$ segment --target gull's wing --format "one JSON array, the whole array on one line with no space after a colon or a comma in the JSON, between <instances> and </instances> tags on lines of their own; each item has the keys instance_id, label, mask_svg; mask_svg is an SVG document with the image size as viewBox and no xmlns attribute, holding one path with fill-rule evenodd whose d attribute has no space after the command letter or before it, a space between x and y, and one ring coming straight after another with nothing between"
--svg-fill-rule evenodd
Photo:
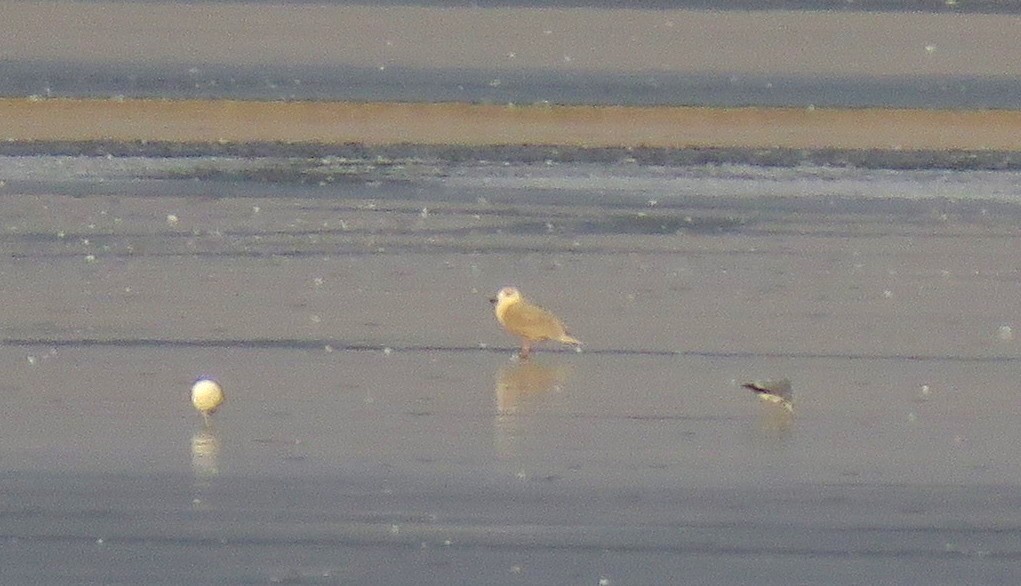
<instances>
[{"instance_id":1,"label":"gull's wing","mask_svg":"<svg viewBox=\"0 0 1021 586\"><path fill-rule=\"evenodd\" d=\"M521 302L508 307L503 317L504 323L508 330L520 336L533 340L556 339L562 337L565 333L564 327L558 318L551 313L541 308L525 302Z\"/></svg>"}]
</instances>

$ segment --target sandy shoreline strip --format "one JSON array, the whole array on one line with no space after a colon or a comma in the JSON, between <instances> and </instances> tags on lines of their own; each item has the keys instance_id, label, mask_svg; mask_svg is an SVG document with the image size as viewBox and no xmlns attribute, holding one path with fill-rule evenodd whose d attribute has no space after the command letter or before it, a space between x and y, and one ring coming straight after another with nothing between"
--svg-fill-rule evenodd
<instances>
[{"instance_id":1,"label":"sandy shoreline strip","mask_svg":"<svg viewBox=\"0 0 1021 586\"><path fill-rule=\"evenodd\" d=\"M371 145L405 144L485 146L498 145L555 145L592 147L639 146L668 148L719 147L824 149L967 150L1021 151L1021 111L983 110L743 108L660 107L520 106L451 103L429 104L407 103L285 102L213 100L57 100L0 99L0 140L12 142L43 141L155 141L178 142L272 142L336 144L359 143Z\"/></svg>"}]
</instances>

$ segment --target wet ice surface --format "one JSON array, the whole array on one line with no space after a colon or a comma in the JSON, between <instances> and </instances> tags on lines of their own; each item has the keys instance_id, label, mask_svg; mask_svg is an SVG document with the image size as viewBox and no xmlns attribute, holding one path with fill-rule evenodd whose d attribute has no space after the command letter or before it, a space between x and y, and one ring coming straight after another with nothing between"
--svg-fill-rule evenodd
<instances>
[{"instance_id":1,"label":"wet ice surface","mask_svg":"<svg viewBox=\"0 0 1021 586\"><path fill-rule=\"evenodd\" d=\"M1018 511L1017 342L1003 333L1019 315L1018 211L1010 198L1013 172L908 173L818 169L600 167L591 165L462 164L402 176L317 183L136 178L195 167L251 171L250 161L59 159L3 160L1 271L5 304L0 386L0 548L4 581L132 583L663 583L672 581L790 583L1014 583L1021 549ZM513 361L513 342L496 327L487 298L510 282L558 314L586 345L581 354L544 346L530 364ZM208 432L188 401L188 388L198 375L213 375L226 387L227 401ZM793 417L759 402L740 382L790 377L796 394ZM912 196L903 200L858 197L861 185ZM924 195L941 184L955 185L955 202ZM795 192L797 199L754 197L757 187ZM827 197L834 177L851 188L840 198ZM673 196L681 176L691 194Z\"/></svg>"},{"instance_id":2,"label":"wet ice surface","mask_svg":"<svg viewBox=\"0 0 1021 586\"><path fill-rule=\"evenodd\" d=\"M498 583L616 580L660 582L684 567L705 579L743 580L755 573L768 583L781 583L792 575L843 583L892 577L952 583L971 576L1007 580L1016 564L1016 410L1007 398L978 413L962 395L974 391L968 372L981 369L984 384L1007 391L1017 363L962 367L953 363L852 360L677 359L588 355L541 356L527 368L494 353L245 351L65 349L33 366L5 351L5 368L40 391L8 390L4 420L5 559L26 561L6 570L20 580L36 575L30 561L41 553L67 552L48 564L51 579L64 573L99 581L162 578L165 582L239 580L264 582L296 575L307 581L422 580L436 583L471 575ZM736 375L774 370L796 371L803 392L794 421L767 409L728 381ZM184 400L188 367L216 362L231 395L208 436ZM557 384L500 397L504 383L526 368L566 370ZM920 400L918 380L934 382L931 399ZM24 411L25 394L42 407Z\"/></svg>"},{"instance_id":3,"label":"wet ice surface","mask_svg":"<svg viewBox=\"0 0 1021 586\"><path fill-rule=\"evenodd\" d=\"M223 147L221 155L209 154L216 147L98 143L90 147L56 143L3 148L13 156L0 156L0 175L5 193L28 193L67 189L77 194L160 195L279 195L282 190L299 186L301 197L332 198L352 195L390 200L491 201L505 194L510 202L616 205L622 202L679 205L702 199L737 200L747 205L781 198L867 200L953 200L1021 203L1021 162L1014 153L988 152L901 153L897 151L798 151L783 149L590 149L527 147L498 147L479 152L457 147L331 147L269 144L251 147ZM45 149L68 150L62 157L37 153Z\"/></svg>"},{"instance_id":4,"label":"wet ice surface","mask_svg":"<svg viewBox=\"0 0 1021 586\"><path fill-rule=\"evenodd\" d=\"M803 165L792 167L767 167L745 164L710 165L684 168L639 166L625 163L608 167L604 165L571 165L566 168L556 162L536 165L470 169L445 181L448 187L483 187L495 190L507 189L513 191L525 189L556 193L571 190L591 194L604 200L609 196L635 197L648 196L654 206L659 203L669 205L685 197L760 198L833 197L855 199L929 199L943 197L951 198L1000 200L1015 203L1021 202L1021 173L1014 171L923 169L895 170Z\"/></svg>"}]
</instances>

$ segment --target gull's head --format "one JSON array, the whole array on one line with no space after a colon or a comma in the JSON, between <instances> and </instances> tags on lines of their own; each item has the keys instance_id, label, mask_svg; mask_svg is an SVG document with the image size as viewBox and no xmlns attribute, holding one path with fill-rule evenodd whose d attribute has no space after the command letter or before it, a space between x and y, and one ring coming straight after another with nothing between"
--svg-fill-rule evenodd
<instances>
[{"instance_id":1,"label":"gull's head","mask_svg":"<svg viewBox=\"0 0 1021 586\"><path fill-rule=\"evenodd\" d=\"M500 305L516 302L521 300L522 296L519 290L514 287L503 287L498 292L495 298L491 298L491 303L502 304Z\"/></svg>"}]
</instances>

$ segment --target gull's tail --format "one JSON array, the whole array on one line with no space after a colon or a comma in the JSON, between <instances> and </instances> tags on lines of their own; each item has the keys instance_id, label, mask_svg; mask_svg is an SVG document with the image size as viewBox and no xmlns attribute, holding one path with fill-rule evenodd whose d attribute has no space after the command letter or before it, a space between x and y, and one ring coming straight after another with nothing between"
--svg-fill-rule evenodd
<instances>
[{"instance_id":1,"label":"gull's tail","mask_svg":"<svg viewBox=\"0 0 1021 586\"><path fill-rule=\"evenodd\" d=\"M564 333L556 340L565 344L582 345L582 342L573 337L566 333Z\"/></svg>"}]
</instances>

